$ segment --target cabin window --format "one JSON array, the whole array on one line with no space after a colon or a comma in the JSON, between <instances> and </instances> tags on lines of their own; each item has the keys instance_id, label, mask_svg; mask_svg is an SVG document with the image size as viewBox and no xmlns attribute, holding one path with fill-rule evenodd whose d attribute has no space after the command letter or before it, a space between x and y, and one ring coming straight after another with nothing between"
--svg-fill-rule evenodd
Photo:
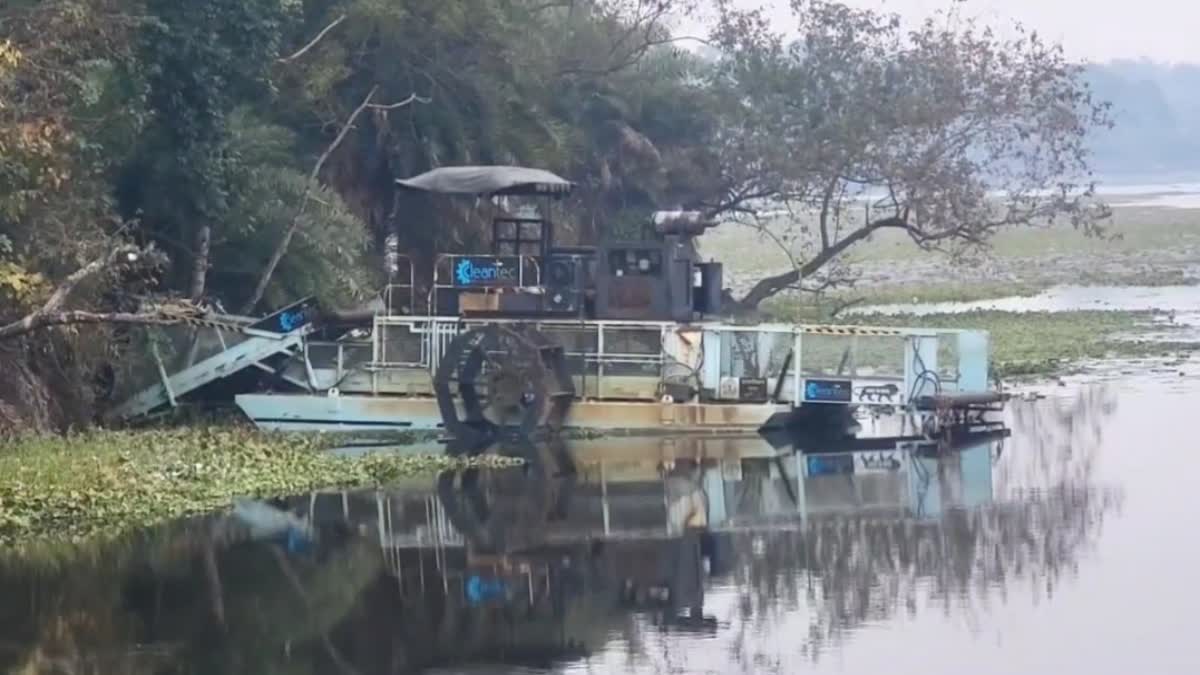
<instances>
[{"instance_id":1,"label":"cabin window","mask_svg":"<svg viewBox=\"0 0 1200 675\"><path fill-rule=\"evenodd\" d=\"M610 251L608 255L610 274L615 277L638 276L662 277L662 252L658 249L641 249L631 248Z\"/></svg>"}]
</instances>

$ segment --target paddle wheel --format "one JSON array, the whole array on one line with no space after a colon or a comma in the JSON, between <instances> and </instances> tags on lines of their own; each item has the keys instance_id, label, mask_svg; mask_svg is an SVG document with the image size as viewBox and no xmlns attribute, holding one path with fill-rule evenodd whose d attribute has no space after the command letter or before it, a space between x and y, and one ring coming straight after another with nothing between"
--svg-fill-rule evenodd
<instances>
[{"instance_id":1,"label":"paddle wheel","mask_svg":"<svg viewBox=\"0 0 1200 675\"><path fill-rule=\"evenodd\" d=\"M488 435L501 430L528 436L539 429L556 431L562 428L575 395L573 382L567 370L564 350L535 327L494 323L465 331L452 340L441 359L434 378L434 389L445 430L456 437Z\"/></svg>"},{"instance_id":2,"label":"paddle wheel","mask_svg":"<svg viewBox=\"0 0 1200 675\"><path fill-rule=\"evenodd\" d=\"M481 444L456 440L450 443L452 454L456 445L464 446L457 454L482 454L490 452L525 459L524 466L505 469L485 469L471 468L456 472L443 472L437 479L437 492L443 508L453 526L471 543L476 553L501 553L536 546L550 524L566 518L569 501L576 485L577 469L560 436L541 443L524 436L512 436L500 443Z\"/></svg>"}]
</instances>

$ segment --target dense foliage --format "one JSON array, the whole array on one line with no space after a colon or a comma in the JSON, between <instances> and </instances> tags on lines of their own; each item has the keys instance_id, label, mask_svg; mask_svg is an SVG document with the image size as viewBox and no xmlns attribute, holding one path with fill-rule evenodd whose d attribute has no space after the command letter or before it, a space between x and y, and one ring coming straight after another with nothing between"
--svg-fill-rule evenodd
<instances>
[{"instance_id":1,"label":"dense foliage","mask_svg":"<svg viewBox=\"0 0 1200 675\"><path fill-rule=\"evenodd\" d=\"M481 216L468 205L398 193L393 180L437 166L468 163L521 163L555 170L582 186L558 216L566 242L628 231L656 208L696 207L740 215L779 203L818 212L832 171L884 169L889 186L902 177L907 197L949 237L980 242L995 226L948 228L950 220L986 216L979 199L1002 164L1026 201L1045 185L1083 187L1073 176L1087 168L1078 136L1102 120L1076 70L1037 41L1003 42L985 33L944 30L934 23L906 35L891 18L808 0L794 3L801 40L792 46L752 14L689 0L134 0L8 1L0 11L0 311L0 361L12 365L14 388L0 392L0 430L18 420L44 429L82 423L112 383L107 368L135 344L120 333L92 327L54 329L37 338L6 339L2 327L32 313L75 308L134 313L148 298L179 297L236 311L263 311L308 293L337 306L364 300L384 284L381 243L395 234L404 252L426 265L436 251L479 244ZM703 4L722 16L706 50L684 51L671 33L671 21ZM797 270L826 266L845 246L836 246L797 247ZM1078 205L1074 192L1051 204L1026 207L1000 220L1004 226ZM979 129L966 148L949 147L929 129ZM71 276L121 245L136 245L142 255L117 258L76 279ZM1013 167L1013 129L1030 135L1021 146L1039 159ZM786 277L760 290L748 304L794 284Z\"/></svg>"}]
</instances>

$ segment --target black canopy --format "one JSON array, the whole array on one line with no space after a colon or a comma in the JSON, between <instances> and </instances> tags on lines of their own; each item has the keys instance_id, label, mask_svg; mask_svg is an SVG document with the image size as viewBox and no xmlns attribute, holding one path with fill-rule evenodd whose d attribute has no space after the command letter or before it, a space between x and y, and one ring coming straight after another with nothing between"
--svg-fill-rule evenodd
<instances>
[{"instance_id":1,"label":"black canopy","mask_svg":"<svg viewBox=\"0 0 1200 675\"><path fill-rule=\"evenodd\" d=\"M569 193L574 184L548 171L516 166L455 166L437 168L408 179L398 179L397 183L408 188L443 194L460 195L548 195Z\"/></svg>"}]
</instances>

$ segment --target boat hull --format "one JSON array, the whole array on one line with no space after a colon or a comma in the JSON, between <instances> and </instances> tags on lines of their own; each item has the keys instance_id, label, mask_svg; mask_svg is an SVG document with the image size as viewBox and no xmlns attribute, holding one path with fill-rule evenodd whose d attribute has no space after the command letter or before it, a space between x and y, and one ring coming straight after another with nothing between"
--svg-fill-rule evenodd
<instances>
[{"instance_id":1,"label":"boat hull","mask_svg":"<svg viewBox=\"0 0 1200 675\"><path fill-rule=\"evenodd\" d=\"M244 394L236 397L237 406L260 428L275 431L345 433L422 431L441 430L443 425L436 401L431 398L358 395ZM786 416L791 409L788 405L739 403L687 404L644 402L577 401L572 406L565 424L568 428L631 433L736 433L757 432L774 419Z\"/></svg>"}]
</instances>

